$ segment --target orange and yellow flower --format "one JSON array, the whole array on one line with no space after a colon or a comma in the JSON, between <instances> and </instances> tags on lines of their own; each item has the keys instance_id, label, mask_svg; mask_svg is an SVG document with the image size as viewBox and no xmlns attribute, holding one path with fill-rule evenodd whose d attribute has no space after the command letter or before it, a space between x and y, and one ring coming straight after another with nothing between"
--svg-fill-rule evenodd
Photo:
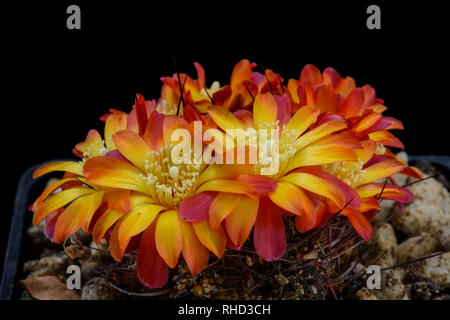
<instances>
[{"instance_id":1,"label":"orange and yellow flower","mask_svg":"<svg viewBox=\"0 0 450 320\"><path fill-rule=\"evenodd\" d=\"M167 281L169 269L176 266L181 254L192 273L198 273L206 266L211 252L219 258L223 256L226 247L239 250L252 234L255 251L268 262L283 257L286 247L284 217L294 216L297 230L302 233L321 226L337 213L344 215L363 239L368 240L373 235L370 219L379 208L378 199L389 199L404 203L412 201L412 194L406 189L396 185L391 175L399 173L421 178L421 172L395 156L389 147L403 148L403 143L389 132L393 129L403 129L403 124L396 119L382 115L386 108L369 85L358 88L351 77L342 78L334 69L328 68L321 73L316 67L307 64L298 80L289 79L286 86L282 77L268 69L262 74L252 70L257 65L244 59L233 68L230 83L221 87L216 81L207 89L204 68L196 62L197 80L183 73L161 78L163 84L159 100L146 100L138 94L130 114L113 109L100 118L105 122L104 140L98 131L91 130L84 141L76 145L72 152L82 160L47 163L34 172L35 178L52 171L64 171L63 178L49 186L32 205L34 225L46 219L45 235L59 244L80 229L92 234L94 241L98 243L104 239L108 242L111 255L119 262L125 253L137 249L137 274L142 283L151 288L162 287ZM249 153L255 146L250 143L234 145L241 140L226 133L230 128L242 133L261 130L267 133L259 143L266 150L277 144L278 165L276 172L264 173L265 162L258 150L256 163L224 164L196 160L195 150L186 154L181 163L171 157L177 145L172 140L172 133L178 129L184 129L192 135L209 128L218 138L213 151L222 156L232 154L240 148ZM201 152L212 152L211 146L201 143ZM281 134L274 139L269 133L276 129Z\"/></svg>"}]
</instances>

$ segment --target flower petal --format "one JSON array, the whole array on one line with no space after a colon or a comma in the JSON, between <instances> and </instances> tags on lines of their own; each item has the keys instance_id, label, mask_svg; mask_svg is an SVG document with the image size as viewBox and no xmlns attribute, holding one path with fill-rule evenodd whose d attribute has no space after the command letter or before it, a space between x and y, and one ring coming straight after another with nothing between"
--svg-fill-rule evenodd
<instances>
[{"instance_id":1,"label":"flower petal","mask_svg":"<svg viewBox=\"0 0 450 320\"><path fill-rule=\"evenodd\" d=\"M114 225L114 223L122 217L124 213L120 211L116 210L108 209L101 215L95 223L92 234L93 235L93 239L95 243L99 244L100 242L103 238L110 227Z\"/></svg>"},{"instance_id":2,"label":"flower petal","mask_svg":"<svg viewBox=\"0 0 450 320\"><path fill-rule=\"evenodd\" d=\"M85 232L89 233L89 228L91 220L95 213L102 203L105 192L103 190L98 192L92 193L74 201L82 200L82 204L80 206L79 211L79 225Z\"/></svg>"},{"instance_id":3,"label":"flower petal","mask_svg":"<svg viewBox=\"0 0 450 320\"><path fill-rule=\"evenodd\" d=\"M212 252L219 258L223 256L226 244L226 237L221 227L217 230L215 230L210 227L208 221L204 221L202 222L191 223L196 235L201 243Z\"/></svg>"},{"instance_id":4,"label":"flower petal","mask_svg":"<svg viewBox=\"0 0 450 320\"><path fill-rule=\"evenodd\" d=\"M163 287L167 282L169 271L167 265L158 253L155 242L155 236L156 220L150 226L143 234L138 251L137 264L137 272L139 280L147 287L151 289Z\"/></svg>"},{"instance_id":5,"label":"flower petal","mask_svg":"<svg viewBox=\"0 0 450 320\"><path fill-rule=\"evenodd\" d=\"M367 218L361 213L356 211L350 211L352 212L346 214L346 216L349 221L355 229L360 236L366 241L370 240L373 234L373 228L371 224Z\"/></svg>"},{"instance_id":6,"label":"flower petal","mask_svg":"<svg viewBox=\"0 0 450 320\"><path fill-rule=\"evenodd\" d=\"M311 192L318 194L331 200L339 207L345 206L345 198L341 190L333 183L325 179L316 176L311 174L300 172L295 172L281 178L281 181L285 181L290 182L294 184Z\"/></svg>"},{"instance_id":7,"label":"flower petal","mask_svg":"<svg viewBox=\"0 0 450 320\"><path fill-rule=\"evenodd\" d=\"M147 204L143 203L131 209L128 213L124 215L121 219L120 227L118 231L118 239L120 248L125 249L126 245L130 238L134 236L139 234L148 228L149 226L154 220L160 211L161 211L165 208L159 205L151 204Z\"/></svg>"},{"instance_id":8,"label":"flower petal","mask_svg":"<svg viewBox=\"0 0 450 320\"><path fill-rule=\"evenodd\" d=\"M404 149L404 146L400 140L393 135L388 131L378 131L370 133L369 134L369 138L374 141L381 144L392 147L397 148Z\"/></svg>"},{"instance_id":9,"label":"flower petal","mask_svg":"<svg viewBox=\"0 0 450 320\"><path fill-rule=\"evenodd\" d=\"M202 192L186 200L181 203L178 209L178 213L181 219L187 222L199 222L204 221L208 219L208 213L210 206L213 201L215 194L214 192Z\"/></svg>"},{"instance_id":10,"label":"flower petal","mask_svg":"<svg viewBox=\"0 0 450 320\"><path fill-rule=\"evenodd\" d=\"M64 171L73 173L82 176L83 174L83 169L82 165L78 162L72 161L53 161L55 162L50 162L43 165L37 169L33 172L33 179L37 179L36 178L50 172L57 171Z\"/></svg>"},{"instance_id":11,"label":"flower petal","mask_svg":"<svg viewBox=\"0 0 450 320\"><path fill-rule=\"evenodd\" d=\"M159 254L166 263L170 268L174 268L176 266L182 247L182 237L180 224L178 214L176 210L169 210L160 214L157 223L155 233L156 248L157 248Z\"/></svg>"},{"instance_id":12,"label":"flower petal","mask_svg":"<svg viewBox=\"0 0 450 320\"><path fill-rule=\"evenodd\" d=\"M392 175L399 172L405 168L405 165L395 160L391 159L387 159L376 163L366 168L364 176L360 184L362 185L368 183L383 179Z\"/></svg>"},{"instance_id":13,"label":"flower petal","mask_svg":"<svg viewBox=\"0 0 450 320\"><path fill-rule=\"evenodd\" d=\"M256 65L255 63L251 63L248 59L244 59L237 63L233 69L231 77L230 84L231 88L233 88L237 85L244 81L249 80L250 80L252 74L252 70Z\"/></svg>"},{"instance_id":14,"label":"flower petal","mask_svg":"<svg viewBox=\"0 0 450 320\"><path fill-rule=\"evenodd\" d=\"M225 219L226 228L228 235L231 240L237 247L241 247L248 238L253 227L255 223L258 211L259 199L242 196L239 202L231 212Z\"/></svg>"},{"instance_id":15,"label":"flower petal","mask_svg":"<svg viewBox=\"0 0 450 320\"><path fill-rule=\"evenodd\" d=\"M40 222L43 219L49 214L54 211L63 207L74 200L82 196L96 192L94 189L83 187L75 187L60 192L45 200L35 209L33 219L33 223L36 227Z\"/></svg>"},{"instance_id":16,"label":"flower petal","mask_svg":"<svg viewBox=\"0 0 450 320\"><path fill-rule=\"evenodd\" d=\"M265 197L260 199L259 209L254 228L254 234L253 236L255 249L258 255L267 261L274 261L280 259L283 255L286 249L285 227L281 211L281 209L271 203L269 199Z\"/></svg>"},{"instance_id":17,"label":"flower petal","mask_svg":"<svg viewBox=\"0 0 450 320\"><path fill-rule=\"evenodd\" d=\"M141 170L130 164L114 158L104 156L100 157L97 157L87 160L84 166L84 174L86 177L88 182L107 187L134 190L140 192L147 193L148 189L143 179L140 177L143 173Z\"/></svg>"},{"instance_id":18,"label":"flower petal","mask_svg":"<svg viewBox=\"0 0 450 320\"><path fill-rule=\"evenodd\" d=\"M145 160L148 160L148 153L151 151L141 136L134 132L129 130L123 130L118 132L113 136L113 140L115 145L122 155L141 170L145 171Z\"/></svg>"},{"instance_id":19,"label":"flower petal","mask_svg":"<svg viewBox=\"0 0 450 320\"><path fill-rule=\"evenodd\" d=\"M217 230L220 226L222 222L233 210L239 202L241 198L241 195L234 194L230 193L221 192L217 194L209 207L209 223L212 228Z\"/></svg>"},{"instance_id":20,"label":"flower petal","mask_svg":"<svg viewBox=\"0 0 450 320\"><path fill-rule=\"evenodd\" d=\"M228 110L222 107L216 106L210 106L207 111L208 113L214 121L222 130L233 129L241 129L245 130L245 127L243 123L235 116Z\"/></svg>"},{"instance_id":21,"label":"flower petal","mask_svg":"<svg viewBox=\"0 0 450 320\"><path fill-rule=\"evenodd\" d=\"M236 180L239 181L246 183L252 186L257 194L261 194L259 195L265 194L272 191L276 189L276 182L271 178L266 176L256 175L244 174L236 177Z\"/></svg>"},{"instance_id":22,"label":"flower petal","mask_svg":"<svg viewBox=\"0 0 450 320\"><path fill-rule=\"evenodd\" d=\"M347 127L346 121L341 120L330 120L313 129L306 133L297 140L296 145L297 150L298 150L318 140L335 132L343 129Z\"/></svg>"},{"instance_id":23,"label":"flower petal","mask_svg":"<svg viewBox=\"0 0 450 320\"><path fill-rule=\"evenodd\" d=\"M308 106L304 106L297 111L292 117L287 124L284 130L291 131L295 131L297 138L308 129L317 119L320 113L320 110L314 107Z\"/></svg>"},{"instance_id":24,"label":"flower petal","mask_svg":"<svg viewBox=\"0 0 450 320\"><path fill-rule=\"evenodd\" d=\"M243 194L250 194L255 192L254 188L250 184L238 181L230 180L217 179L208 181L203 184L197 189L196 194L207 191L215 191L232 193Z\"/></svg>"},{"instance_id":25,"label":"flower petal","mask_svg":"<svg viewBox=\"0 0 450 320\"><path fill-rule=\"evenodd\" d=\"M310 145L299 152L291 159L286 170L290 171L294 169L306 166L313 166L331 163L341 161L357 161L358 159L354 151L349 148L340 146L326 145Z\"/></svg>"},{"instance_id":26,"label":"flower petal","mask_svg":"<svg viewBox=\"0 0 450 320\"><path fill-rule=\"evenodd\" d=\"M180 219L180 223L181 229L183 242L182 249L182 253L185 260L191 273L192 274L196 274L203 270L207 266L210 254L208 249L202 244L196 235L194 230L191 224L184 221Z\"/></svg>"},{"instance_id":27,"label":"flower petal","mask_svg":"<svg viewBox=\"0 0 450 320\"><path fill-rule=\"evenodd\" d=\"M350 92L350 93L344 100L340 105L338 114L342 115L344 118L348 119L354 117L358 117L362 115L364 110L364 105L365 101L364 92L362 88L356 88Z\"/></svg>"},{"instance_id":28,"label":"flower petal","mask_svg":"<svg viewBox=\"0 0 450 320\"><path fill-rule=\"evenodd\" d=\"M305 193L299 188L293 184L286 182L281 181L277 183L277 189L269 194L269 198L277 205L287 211L293 213L297 215L301 215L305 213L310 214L314 211L313 205Z\"/></svg>"},{"instance_id":29,"label":"flower petal","mask_svg":"<svg viewBox=\"0 0 450 320\"><path fill-rule=\"evenodd\" d=\"M257 129L262 128L266 128L265 124L271 124L276 122L277 118L277 103L275 99L271 93L266 93L262 94L258 94L255 99L253 106L253 112L255 127Z\"/></svg>"}]
</instances>

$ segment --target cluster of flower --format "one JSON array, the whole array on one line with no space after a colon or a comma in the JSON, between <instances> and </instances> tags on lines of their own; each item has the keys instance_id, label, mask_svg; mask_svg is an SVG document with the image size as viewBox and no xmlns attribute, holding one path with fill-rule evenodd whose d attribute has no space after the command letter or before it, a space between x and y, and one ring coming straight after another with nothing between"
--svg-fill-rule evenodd
<instances>
[{"instance_id":1,"label":"cluster of flower","mask_svg":"<svg viewBox=\"0 0 450 320\"><path fill-rule=\"evenodd\" d=\"M34 172L35 178L51 171L65 171L63 178L49 186L32 205L35 226L46 218L45 235L59 244L81 228L91 234L97 244L104 239L108 242L112 257L121 262L123 254L137 249L137 274L142 283L150 288L163 287L167 281L169 269L176 267L181 253L192 274L197 273L206 267L211 253L221 258L226 249L239 250L252 234L255 251L266 261L273 261L282 257L286 249L285 220L292 217L299 232L303 233L321 226L336 214L344 215L362 238L368 240L373 235L370 220L379 208L379 199L391 199L403 204L414 199L408 190L396 185L392 175L399 173L421 178L420 170L408 166L387 147L403 148L402 143L388 131L403 128L402 122L382 114L386 108L370 86L357 87L351 77L342 78L334 69L328 68L321 72L312 65L305 66L298 80L290 78L287 84L281 76L268 69L262 73L254 71L256 64L243 59L234 67L229 85L222 86L216 81L207 89L203 67L196 63L197 79L178 73L162 79L163 84L160 99L147 101L139 94L129 114L114 109L100 119L105 122L104 140L96 130L89 131L86 140L76 145L73 152L82 160L47 163ZM194 135L199 123L202 129L214 132L217 141L228 141L228 129L279 129L279 169L271 175L260 175L261 164L227 164L211 162L180 162L173 159L172 133L178 129L188 130ZM214 154L224 154L230 151L226 144L215 144ZM200 148L211 148L203 143Z\"/></svg>"}]
</instances>

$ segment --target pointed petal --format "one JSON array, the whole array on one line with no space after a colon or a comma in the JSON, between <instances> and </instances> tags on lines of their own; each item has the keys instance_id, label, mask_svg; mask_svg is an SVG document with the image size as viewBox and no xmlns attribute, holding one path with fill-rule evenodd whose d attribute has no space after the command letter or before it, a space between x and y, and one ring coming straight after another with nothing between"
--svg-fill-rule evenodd
<instances>
[{"instance_id":1,"label":"pointed petal","mask_svg":"<svg viewBox=\"0 0 450 320\"><path fill-rule=\"evenodd\" d=\"M262 94L258 94L255 98L253 109L254 120L255 124L255 128L259 129L260 128L267 128L263 125L266 123L268 124L275 123L277 119L277 103L275 99L271 93L266 93Z\"/></svg>"},{"instance_id":2,"label":"pointed petal","mask_svg":"<svg viewBox=\"0 0 450 320\"><path fill-rule=\"evenodd\" d=\"M159 254L170 268L174 268L176 266L182 247L182 237L178 214L176 210L169 210L161 213L157 221L155 233L156 248L157 248Z\"/></svg>"},{"instance_id":3,"label":"pointed petal","mask_svg":"<svg viewBox=\"0 0 450 320\"><path fill-rule=\"evenodd\" d=\"M390 176L403 170L405 167L403 164L395 160L389 159L388 160L384 160L370 166L365 169L365 174L361 182L361 185L379 180Z\"/></svg>"},{"instance_id":4,"label":"pointed petal","mask_svg":"<svg viewBox=\"0 0 450 320\"><path fill-rule=\"evenodd\" d=\"M363 214L356 211L353 211L345 215L347 218L357 232L365 241L369 241L371 238L373 234L373 228L370 222L369 221Z\"/></svg>"},{"instance_id":5,"label":"pointed petal","mask_svg":"<svg viewBox=\"0 0 450 320\"><path fill-rule=\"evenodd\" d=\"M207 191L215 191L232 193L243 194L250 194L256 191L254 189L250 184L238 181L230 180L217 179L208 181L203 184L197 189L196 194Z\"/></svg>"},{"instance_id":6,"label":"pointed petal","mask_svg":"<svg viewBox=\"0 0 450 320\"><path fill-rule=\"evenodd\" d=\"M128 212L130 207L130 195L131 191L130 190L120 189L111 189L113 190L108 190L105 194L104 199L107 203L110 209L119 210L123 212Z\"/></svg>"},{"instance_id":7,"label":"pointed petal","mask_svg":"<svg viewBox=\"0 0 450 320\"><path fill-rule=\"evenodd\" d=\"M330 84L324 84L326 85L321 85L317 90L314 99L315 101L314 106L318 108L321 112L336 113L337 101L337 97L334 90L333 86Z\"/></svg>"},{"instance_id":8,"label":"pointed petal","mask_svg":"<svg viewBox=\"0 0 450 320\"><path fill-rule=\"evenodd\" d=\"M53 242L55 242L54 238L55 226L58 218L61 213L62 213L63 209L59 209L49 214L46 218L46 223L44 231L44 236L45 234L46 238Z\"/></svg>"},{"instance_id":9,"label":"pointed petal","mask_svg":"<svg viewBox=\"0 0 450 320\"><path fill-rule=\"evenodd\" d=\"M161 288L167 283L169 271L167 265L158 253L155 242L155 235L156 221L154 221L148 229L143 234L138 251L137 264L137 272L139 280L147 287L151 289L156 288Z\"/></svg>"},{"instance_id":10,"label":"pointed petal","mask_svg":"<svg viewBox=\"0 0 450 320\"><path fill-rule=\"evenodd\" d=\"M233 69L230 82L230 86L233 88L237 85L246 80L250 80L252 74L252 70L256 65L255 63L251 63L248 59L244 59L237 63Z\"/></svg>"},{"instance_id":11,"label":"pointed petal","mask_svg":"<svg viewBox=\"0 0 450 320\"><path fill-rule=\"evenodd\" d=\"M297 111L292 117L289 121L285 129L286 130L295 132L297 137L298 137L303 133L316 121L319 114L320 114L320 110L314 107L304 106Z\"/></svg>"},{"instance_id":12,"label":"pointed petal","mask_svg":"<svg viewBox=\"0 0 450 320\"><path fill-rule=\"evenodd\" d=\"M192 274L196 274L203 270L207 266L210 254L208 249L202 244L196 235L194 230L191 224L180 220L180 224L181 228L183 243L182 248L182 253L185 260L191 273Z\"/></svg>"},{"instance_id":13,"label":"pointed petal","mask_svg":"<svg viewBox=\"0 0 450 320\"><path fill-rule=\"evenodd\" d=\"M278 207L273 205L269 199L264 197L260 201L259 209L254 228L254 247L259 256L260 256L267 261L274 261L280 259L283 255L286 249L285 227L281 211Z\"/></svg>"},{"instance_id":14,"label":"pointed petal","mask_svg":"<svg viewBox=\"0 0 450 320\"><path fill-rule=\"evenodd\" d=\"M83 184L76 179L72 178L65 178L67 179L62 179L57 181L53 183L45 189L39 197L40 198L36 199L32 206L32 210L34 211L46 198L56 190L61 187L63 187L67 183L78 182L80 187ZM79 179L84 181L84 178Z\"/></svg>"},{"instance_id":15,"label":"pointed petal","mask_svg":"<svg viewBox=\"0 0 450 320\"><path fill-rule=\"evenodd\" d=\"M236 177L236 180L239 181L246 183L252 186L257 194L263 195L276 189L276 182L271 178L266 176L256 175L244 174Z\"/></svg>"},{"instance_id":16,"label":"pointed petal","mask_svg":"<svg viewBox=\"0 0 450 320\"><path fill-rule=\"evenodd\" d=\"M79 162L71 161L57 161L53 162L50 162L43 165L37 169L33 172L33 179L37 179L36 178L50 172L57 171L64 171L73 173L82 176L83 174L82 170L82 166Z\"/></svg>"},{"instance_id":17,"label":"pointed petal","mask_svg":"<svg viewBox=\"0 0 450 320\"><path fill-rule=\"evenodd\" d=\"M375 132L369 133L369 138L374 141L384 145L397 148L404 149L404 146L401 141L389 132L387 131L377 131Z\"/></svg>"},{"instance_id":18,"label":"pointed petal","mask_svg":"<svg viewBox=\"0 0 450 320\"><path fill-rule=\"evenodd\" d=\"M288 96L285 94L282 96L275 95L274 97L277 103L277 120L279 121L279 125L281 128L288 123L291 117L291 101Z\"/></svg>"},{"instance_id":19,"label":"pointed petal","mask_svg":"<svg viewBox=\"0 0 450 320\"><path fill-rule=\"evenodd\" d=\"M88 182L107 187L126 189L133 190L140 192L147 193L148 189L143 179L140 177L143 173L141 170L130 164L114 158L102 156L104 157L97 157L87 160L84 166L84 174L86 177Z\"/></svg>"},{"instance_id":20,"label":"pointed petal","mask_svg":"<svg viewBox=\"0 0 450 320\"><path fill-rule=\"evenodd\" d=\"M102 203L105 192L101 190L100 192L96 192L85 196L79 199L82 203L79 209L79 225L85 232L89 233L89 226L93 216Z\"/></svg>"},{"instance_id":21,"label":"pointed petal","mask_svg":"<svg viewBox=\"0 0 450 320\"><path fill-rule=\"evenodd\" d=\"M109 115L106 121L105 128L104 132L105 144L108 150L115 150L116 148L113 142L112 137L118 131L126 129L127 123L127 119L128 115L122 112L118 112L120 113L114 113Z\"/></svg>"},{"instance_id":22,"label":"pointed petal","mask_svg":"<svg viewBox=\"0 0 450 320\"><path fill-rule=\"evenodd\" d=\"M145 169L145 160L148 160L148 153L151 151L141 136L134 132L129 130L123 130L116 133L113 137L114 144L123 156L140 169L144 171Z\"/></svg>"},{"instance_id":23,"label":"pointed petal","mask_svg":"<svg viewBox=\"0 0 450 320\"><path fill-rule=\"evenodd\" d=\"M313 166L320 165L342 161L357 161L358 159L354 151L346 147L337 146L321 145L310 145L299 152L292 158L288 165L287 170L290 171L294 169L303 167L308 166Z\"/></svg>"},{"instance_id":24,"label":"pointed petal","mask_svg":"<svg viewBox=\"0 0 450 320\"><path fill-rule=\"evenodd\" d=\"M145 131L143 138L146 143L151 150L159 152L160 148L164 145L163 137L163 133L164 115L156 111L151 113Z\"/></svg>"},{"instance_id":25,"label":"pointed petal","mask_svg":"<svg viewBox=\"0 0 450 320\"><path fill-rule=\"evenodd\" d=\"M360 117L364 111L364 105L365 101L364 92L361 88L356 88L345 98L340 107L338 113L347 119L354 117Z\"/></svg>"},{"instance_id":26,"label":"pointed petal","mask_svg":"<svg viewBox=\"0 0 450 320\"><path fill-rule=\"evenodd\" d=\"M209 207L209 223L212 228L217 230L220 226L222 222L233 210L239 202L242 196L240 195L229 193L221 192L217 194Z\"/></svg>"},{"instance_id":27,"label":"pointed petal","mask_svg":"<svg viewBox=\"0 0 450 320\"><path fill-rule=\"evenodd\" d=\"M181 203L178 209L178 213L181 219L187 222L199 222L204 221L208 219L208 213L210 206L213 201L215 194L214 192L202 192L186 200Z\"/></svg>"},{"instance_id":28,"label":"pointed petal","mask_svg":"<svg viewBox=\"0 0 450 320\"><path fill-rule=\"evenodd\" d=\"M93 239L98 245L105 235L105 234L111 226L123 216L123 212L116 210L107 209L95 223L92 235L93 235Z\"/></svg>"},{"instance_id":29,"label":"pointed petal","mask_svg":"<svg viewBox=\"0 0 450 320\"><path fill-rule=\"evenodd\" d=\"M277 205L287 211L299 215L306 214L310 215L313 213L314 209L313 205L305 193L299 188L293 184L286 182L281 181L277 183L277 189L269 194L269 198Z\"/></svg>"},{"instance_id":30,"label":"pointed petal","mask_svg":"<svg viewBox=\"0 0 450 320\"><path fill-rule=\"evenodd\" d=\"M73 202L59 215L55 225L54 240L56 243L60 243L74 233L80 228L79 221L79 215L83 206L84 197L81 197Z\"/></svg>"},{"instance_id":31,"label":"pointed petal","mask_svg":"<svg viewBox=\"0 0 450 320\"><path fill-rule=\"evenodd\" d=\"M313 129L306 133L297 140L296 146L297 150L298 150L318 140L335 132L343 129L347 127L346 121L341 120L330 120Z\"/></svg>"},{"instance_id":32,"label":"pointed petal","mask_svg":"<svg viewBox=\"0 0 450 320\"><path fill-rule=\"evenodd\" d=\"M36 226L49 214L54 211L63 207L74 200L82 196L90 194L97 191L90 188L82 187L75 187L60 192L45 200L40 205L36 207L33 218L33 224Z\"/></svg>"},{"instance_id":33,"label":"pointed petal","mask_svg":"<svg viewBox=\"0 0 450 320\"><path fill-rule=\"evenodd\" d=\"M280 181L286 181L294 184L311 192L318 194L331 200L339 207L345 206L345 198L341 190L333 183L327 180L308 173L296 172L283 177Z\"/></svg>"},{"instance_id":34,"label":"pointed petal","mask_svg":"<svg viewBox=\"0 0 450 320\"><path fill-rule=\"evenodd\" d=\"M377 148L376 143L370 140L363 140L365 141L361 141L362 149L354 150L358 157L362 162L364 164L365 164L373 157L375 153Z\"/></svg>"},{"instance_id":35,"label":"pointed petal","mask_svg":"<svg viewBox=\"0 0 450 320\"><path fill-rule=\"evenodd\" d=\"M126 214L121 219L120 227L118 231L118 239L120 248L125 249L129 239L147 229L154 220L160 211L161 211L165 208L159 205L151 204L146 204L144 203L133 208Z\"/></svg>"},{"instance_id":36,"label":"pointed petal","mask_svg":"<svg viewBox=\"0 0 450 320\"><path fill-rule=\"evenodd\" d=\"M226 237L221 227L217 230L212 229L207 221L197 222L191 224L194 230L196 235L201 243L212 252L219 258L223 256L226 244Z\"/></svg>"},{"instance_id":37,"label":"pointed petal","mask_svg":"<svg viewBox=\"0 0 450 320\"><path fill-rule=\"evenodd\" d=\"M252 165L237 165L215 164L210 164L200 175L197 184L201 185L206 182L211 180L220 179L233 179L242 174L248 173L248 172Z\"/></svg>"},{"instance_id":38,"label":"pointed petal","mask_svg":"<svg viewBox=\"0 0 450 320\"><path fill-rule=\"evenodd\" d=\"M226 109L222 107L216 106L212 106L208 108L208 113L214 121L222 130L233 129L241 129L245 130L245 127L243 123L229 111Z\"/></svg>"},{"instance_id":39,"label":"pointed petal","mask_svg":"<svg viewBox=\"0 0 450 320\"><path fill-rule=\"evenodd\" d=\"M258 211L259 202L258 198L254 199L249 197L243 196L235 207L231 212L225 219L225 223L227 232L229 237L232 241L237 247L241 247L248 238L256 220Z\"/></svg>"}]
</instances>

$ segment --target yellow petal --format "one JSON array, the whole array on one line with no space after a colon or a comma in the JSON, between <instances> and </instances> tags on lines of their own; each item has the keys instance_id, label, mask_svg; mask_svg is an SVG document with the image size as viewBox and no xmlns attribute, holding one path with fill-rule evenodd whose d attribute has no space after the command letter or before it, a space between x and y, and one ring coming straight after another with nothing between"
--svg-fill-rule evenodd
<instances>
[{"instance_id":1,"label":"yellow petal","mask_svg":"<svg viewBox=\"0 0 450 320\"><path fill-rule=\"evenodd\" d=\"M358 159L354 151L350 149L345 147L324 145L310 145L297 153L291 160L288 165L287 170L290 171L296 168L307 166L312 166L319 165L341 161L357 161Z\"/></svg>"},{"instance_id":2,"label":"yellow petal","mask_svg":"<svg viewBox=\"0 0 450 320\"><path fill-rule=\"evenodd\" d=\"M33 172L33 177L34 179L49 172L58 171L64 171L73 173L82 176L83 174L82 170L82 166L79 162L69 161L56 161L54 162L46 163Z\"/></svg>"},{"instance_id":3,"label":"yellow petal","mask_svg":"<svg viewBox=\"0 0 450 320\"><path fill-rule=\"evenodd\" d=\"M183 257L187 264L192 274L195 274L201 271L207 266L209 258L209 250L201 243L196 234L191 224L184 221L180 218L180 223L182 234L183 241L182 250Z\"/></svg>"},{"instance_id":4,"label":"yellow petal","mask_svg":"<svg viewBox=\"0 0 450 320\"><path fill-rule=\"evenodd\" d=\"M122 155L135 165L141 170L145 171L145 160L148 160L148 153L151 151L141 136L134 132L129 130L123 130L118 132L113 136L113 140L115 145Z\"/></svg>"},{"instance_id":5,"label":"yellow petal","mask_svg":"<svg viewBox=\"0 0 450 320\"><path fill-rule=\"evenodd\" d=\"M162 213L158 218L156 227L155 234L156 247L161 257L167 264L171 268L175 267L182 249L182 236L178 213L176 210L170 210Z\"/></svg>"},{"instance_id":6,"label":"yellow petal","mask_svg":"<svg viewBox=\"0 0 450 320\"><path fill-rule=\"evenodd\" d=\"M227 180L217 179L208 181L203 184L197 189L196 194L206 191L215 191L232 193L243 194L249 194L254 192L254 188L250 185L246 183L232 180Z\"/></svg>"},{"instance_id":7,"label":"yellow petal","mask_svg":"<svg viewBox=\"0 0 450 320\"><path fill-rule=\"evenodd\" d=\"M221 227L217 230L215 230L210 227L208 221L201 222L191 223L197 236L201 243L217 256L219 259L223 256L226 244L226 237Z\"/></svg>"},{"instance_id":8,"label":"yellow petal","mask_svg":"<svg viewBox=\"0 0 450 320\"><path fill-rule=\"evenodd\" d=\"M63 191L58 193L42 202L36 209L34 213L33 222L35 226L39 224L41 220L45 218L49 214L54 211L63 207L72 201L78 198L78 197L96 192L96 190L90 188L82 187L75 187Z\"/></svg>"},{"instance_id":9,"label":"yellow petal","mask_svg":"<svg viewBox=\"0 0 450 320\"><path fill-rule=\"evenodd\" d=\"M267 124L271 124L276 122L277 118L277 103L275 99L271 93L266 93L262 94L258 94L255 98L253 108L253 112L255 127L256 129L263 128L267 128Z\"/></svg>"},{"instance_id":10,"label":"yellow petal","mask_svg":"<svg viewBox=\"0 0 450 320\"><path fill-rule=\"evenodd\" d=\"M120 227L118 231L118 237L120 248L124 248L125 245L130 238L144 231L153 221L159 212L165 208L158 205L144 203L137 206L133 208L121 219L121 223Z\"/></svg>"},{"instance_id":11,"label":"yellow petal","mask_svg":"<svg viewBox=\"0 0 450 320\"><path fill-rule=\"evenodd\" d=\"M234 164L236 165L218 164L210 164L200 175L197 184L200 185L208 181L218 179L233 179L240 175L248 173L248 172L252 165L243 165L245 164L240 165Z\"/></svg>"},{"instance_id":12,"label":"yellow petal","mask_svg":"<svg viewBox=\"0 0 450 320\"><path fill-rule=\"evenodd\" d=\"M277 205L287 211L293 213L297 215L302 215L304 211L310 212L315 210L311 202L304 192L296 186L288 182L281 181L277 183L277 189L269 194L269 198Z\"/></svg>"},{"instance_id":13,"label":"yellow petal","mask_svg":"<svg viewBox=\"0 0 450 320\"><path fill-rule=\"evenodd\" d=\"M215 197L211 204L209 208L209 220L210 226L214 229L218 229L221 223L231 212L236 206L242 197L239 195L228 193L223 193L221 192Z\"/></svg>"},{"instance_id":14,"label":"yellow petal","mask_svg":"<svg viewBox=\"0 0 450 320\"><path fill-rule=\"evenodd\" d=\"M145 193L149 191L144 181L140 176L143 176L143 172L134 166L124 161L110 157L103 156L101 157L97 157L87 160L84 166L84 173L87 179L87 183L91 182L95 184L107 187L126 189L132 190Z\"/></svg>"},{"instance_id":15,"label":"yellow petal","mask_svg":"<svg viewBox=\"0 0 450 320\"><path fill-rule=\"evenodd\" d=\"M241 247L248 238L256 220L259 206L259 198L252 198L244 196L242 197L237 205L227 217L226 216L225 223L227 232L231 240L237 247Z\"/></svg>"},{"instance_id":16,"label":"yellow petal","mask_svg":"<svg viewBox=\"0 0 450 320\"><path fill-rule=\"evenodd\" d=\"M306 133L297 140L296 145L296 149L300 149L332 133L343 129L347 127L346 121L341 120L331 120L322 124L317 127Z\"/></svg>"},{"instance_id":17,"label":"yellow petal","mask_svg":"<svg viewBox=\"0 0 450 320\"><path fill-rule=\"evenodd\" d=\"M81 227L84 231L89 232L89 227L91 220L95 213L102 203L105 192L100 190L100 192L96 192L85 196L75 201L82 200L82 203L80 208L79 221Z\"/></svg>"},{"instance_id":18,"label":"yellow petal","mask_svg":"<svg viewBox=\"0 0 450 320\"><path fill-rule=\"evenodd\" d=\"M122 217L124 213L122 211L109 209L110 210L105 211L95 224L93 231L93 239L98 245L103 238L105 234L111 226Z\"/></svg>"},{"instance_id":19,"label":"yellow petal","mask_svg":"<svg viewBox=\"0 0 450 320\"><path fill-rule=\"evenodd\" d=\"M337 186L331 182L313 175L300 172L292 173L282 178L281 181L286 181L294 184L309 191L320 195L331 200L339 207L344 206L345 202L345 198L343 194Z\"/></svg>"},{"instance_id":20,"label":"yellow petal","mask_svg":"<svg viewBox=\"0 0 450 320\"><path fill-rule=\"evenodd\" d=\"M297 111L292 117L289 121L284 130L288 130L289 131L294 130L296 134L296 137L298 137L304 132L315 122L317 118L320 113L320 110L314 107L308 106L304 106Z\"/></svg>"},{"instance_id":21,"label":"yellow petal","mask_svg":"<svg viewBox=\"0 0 450 320\"><path fill-rule=\"evenodd\" d=\"M405 168L405 165L397 161L392 159L387 159L389 160L384 160L377 163L366 168L364 176L361 182L361 185L383 179L392 175L399 172Z\"/></svg>"},{"instance_id":22,"label":"yellow petal","mask_svg":"<svg viewBox=\"0 0 450 320\"><path fill-rule=\"evenodd\" d=\"M245 125L236 117L229 111L226 109L222 107L216 106L212 106L208 108L208 113L214 121L222 130L233 129L241 129L245 130Z\"/></svg>"}]
</instances>

